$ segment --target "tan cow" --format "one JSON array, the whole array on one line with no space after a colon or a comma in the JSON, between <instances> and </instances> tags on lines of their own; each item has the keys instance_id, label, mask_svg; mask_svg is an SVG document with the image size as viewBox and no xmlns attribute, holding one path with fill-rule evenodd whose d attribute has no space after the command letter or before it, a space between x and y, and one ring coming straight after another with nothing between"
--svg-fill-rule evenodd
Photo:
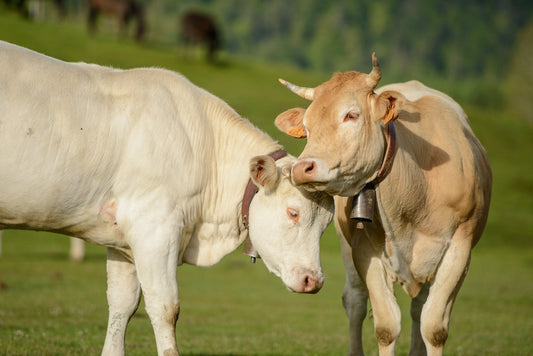
<instances>
[{"instance_id":1,"label":"tan cow","mask_svg":"<svg viewBox=\"0 0 533 356\"><path fill-rule=\"evenodd\" d=\"M280 114L276 120L277 127L295 137L307 138L307 144L292 169L294 182L311 190L325 191L336 196L336 228L341 237L347 277L343 300L350 322L350 355L362 355L361 326L366 314L367 297L371 302L380 355L392 355L400 332L401 313L393 293L393 284L398 281L412 299L411 314L413 321L411 354L441 355L448 335L450 311L470 264L471 249L478 241L486 224L492 185L491 169L484 149L471 130L466 115L458 104L446 95L415 81L390 85L374 91L381 77L381 70L374 54L372 71L369 75L356 72L339 73L316 88L304 88L282 81L292 91L312 101L307 109L292 109ZM371 214L360 214L366 205Z\"/></svg>"}]
</instances>

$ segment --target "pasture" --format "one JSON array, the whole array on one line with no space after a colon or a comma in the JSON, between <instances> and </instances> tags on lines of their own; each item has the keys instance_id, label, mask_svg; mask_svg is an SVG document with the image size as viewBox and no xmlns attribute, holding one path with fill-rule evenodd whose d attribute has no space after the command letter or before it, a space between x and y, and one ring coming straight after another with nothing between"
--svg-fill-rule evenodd
<instances>
[{"instance_id":1,"label":"pasture","mask_svg":"<svg viewBox=\"0 0 533 356\"><path fill-rule=\"evenodd\" d=\"M493 168L494 184L491 212L484 236L474 250L470 270L452 313L450 336L445 348L446 355L533 355L533 174L531 154L533 150L533 128L502 111L472 106L458 98L470 118L474 131L487 150ZM238 250L212 268L202 268L184 265L178 269L181 309L176 335L183 355L344 355L348 346L348 325L341 302L344 274L339 245L334 229L330 226L322 241L322 264L326 277L325 285L318 295L298 295L288 292L278 278L267 272L260 260L254 265ZM80 264L68 260L68 239L55 235L22 231L5 231L0 263L0 355L98 355L103 345L107 320L105 261L105 247L88 245L86 260ZM301 85L313 86L327 79L328 75L308 73L247 58L227 58L220 66L210 66L201 61L182 58L178 48L135 44L100 35L89 37L84 26L71 24L29 23L0 10L0 38L67 61L84 61L124 68L147 66L163 67L183 73L196 84L221 97L240 113L277 139L296 156L304 144L279 133L272 123L277 114L296 105L307 106L306 102L291 94L276 81L279 76ZM155 354L155 343L150 322L141 304L128 329L126 344L128 355ZM397 289L403 315L402 332L396 354L407 355L410 341L409 300L402 291ZM369 355L378 354L370 315L364 329L365 352ZM451 83L426 82L454 96ZM388 83L385 67L383 84Z\"/></svg>"}]
</instances>

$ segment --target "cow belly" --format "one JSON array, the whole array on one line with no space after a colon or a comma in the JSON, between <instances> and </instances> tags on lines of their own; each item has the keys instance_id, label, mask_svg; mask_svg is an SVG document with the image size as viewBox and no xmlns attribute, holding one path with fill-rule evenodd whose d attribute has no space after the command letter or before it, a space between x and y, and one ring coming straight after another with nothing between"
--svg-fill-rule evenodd
<instances>
[{"instance_id":1,"label":"cow belly","mask_svg":"<svg viewBox=\"0 0 533 356\"><path fill-rule=\"evenodd\" d=\"M25 199L19 198L8 200L0 198L0 229L16 229L46 231L64 234L77 237L96 244L117 247L127 247L122 233L116 221L116 203L115 199L109 199L103 203L91 203L86 205L74 199L70 199L47 201L37 194L33 194ZM6 198L2 193L0 188L0 197Z\"/></svg>"}]
</instances>

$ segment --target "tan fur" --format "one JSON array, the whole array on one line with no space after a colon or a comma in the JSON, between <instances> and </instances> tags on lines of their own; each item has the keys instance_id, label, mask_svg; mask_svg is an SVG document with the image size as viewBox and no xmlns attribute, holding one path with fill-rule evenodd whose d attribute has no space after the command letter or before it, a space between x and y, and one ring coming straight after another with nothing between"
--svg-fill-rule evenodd
<instances>
[{"instance_id":1,"label":"tan fur","mask_svg":"<svg viewBox=\"0 0 533 356\"><path fill-rule=\"evenodd\" d=\"M342 244L345 255L352 254L353 260L345 263L347 269L356 269L361 281L354 281L355 274L348 272L344 296L346 308L353 330L360 330L360 306L366 304L361 296L368 295L372 305L376 334L380 347L380 355L393 354L395 341L400 332L400 312L392 290L393 283L398 282L413 300L413 317L419 328L413 334L414 352L441 355L448 331L449 313L470 263L470 250L478 241L486 223L492 186L491 170L485 151L473 133L462 108L448 96L415 81L390 85L375 91L369 84L368 75L356 72L336 73L332 78L314 89L314 99L301 118L308 135L308 142L295 166L313 162L315 170L292 169L301 176L292 178L309 189L324 190L335 195L337 232L349 244ZM375 178L385 152L384 124L393 119L396 131L396 151L390 173L376 187L377 205L373 222L357 223L349 218L353 196ZM351 333L350 355L362 352L360 331ZM358 121L346 124L342 116L349 111L361 112ZM430 284L429 294L417 297L425 284ZM351 303L347 301L350 296L360 299Z\"/></svg>"}]
</instances>

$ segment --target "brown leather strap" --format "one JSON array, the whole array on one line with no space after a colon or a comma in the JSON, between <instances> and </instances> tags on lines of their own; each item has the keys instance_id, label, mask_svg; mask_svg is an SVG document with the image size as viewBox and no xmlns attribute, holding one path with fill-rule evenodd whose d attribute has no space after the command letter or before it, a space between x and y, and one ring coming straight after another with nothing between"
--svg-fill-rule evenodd
<instances>
[{"instance_id":1,"label":"brown leather strap","mask_svg":"<svg viewBox=\"0 0 533 356\"><path fill-rule=\"evenodd\" d=\"M257 187L250 178L249 180L243 197L242 204L242 215L244 227L248 230L249 220L249 208L252 200L257 191ZM276 151L271 153L268 155L275 160L282 158L288 155L286 151L280 149Z\"/></svg>"},{"instance_id":2,"label":"brown leather strap","mask_svg":"<svg viewBox=\"0 0 533 356\"><path fill-rule=\"evenodd\" d=\"M257 187L250 178L246 187L242 202L242 214L243 224L246 229L248 229L249 223L248 216L249 218L249 208L252 200L256 193L258 188Z\"/></svg>"},{"instance_id":3,"label":"brown leather strap","mask_svg":"<svg viewBox=\"0 0 533 356\"><path fill-rule=\"evenodd\" d=\"M257 192L257 188L251 179L249 179L243 198L242 203L242 207L241 211L244 228L248 229L249 225L249 209L253 198ZM251 262L255 263L256 258L260 258L258 253L253 246L248 233L244 246L243 253L251 257ZM267 155L276 160L280 159L288 155L286 151L280 149Z\"/></svg>"},{"instance_id":4,"label":"brown leather strap","mask_svg":"<svg viewBox=\"0 0 533 356\"><path fill-rule=\"evenodd\" d=\"M377 184L383 180L390 171L392 165L395 152L396 148L396 134L394 125L391 120L387 125L387 137L386 139L387 143L387 147L382 165L375 179L372 183Z\"/></svg>"}]
</instances>

